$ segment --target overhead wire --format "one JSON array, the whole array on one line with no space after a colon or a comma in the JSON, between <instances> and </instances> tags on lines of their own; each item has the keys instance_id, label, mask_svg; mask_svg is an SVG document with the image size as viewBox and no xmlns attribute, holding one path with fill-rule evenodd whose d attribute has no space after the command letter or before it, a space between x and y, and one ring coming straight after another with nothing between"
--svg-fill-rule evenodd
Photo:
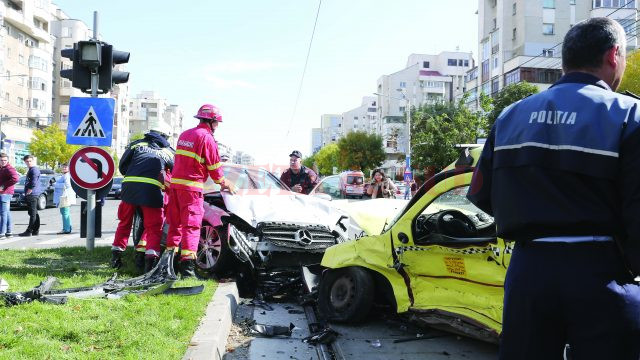
<instances>
[{"instance_id":1,"label":"overhead wire","mask_svg":"<svg viewBox=\"0 0 640 360\"><path fill-rule=\"evenodd\" d=\"M290 133L297 110L298 105L303 85L311 50L318 20L321 7L322 3L322 0L319 0L319 2L312 32L307 52L305 62L298 89L290 122L285 136L285 140L287 139Z\"/></svg>"}]
</instances>

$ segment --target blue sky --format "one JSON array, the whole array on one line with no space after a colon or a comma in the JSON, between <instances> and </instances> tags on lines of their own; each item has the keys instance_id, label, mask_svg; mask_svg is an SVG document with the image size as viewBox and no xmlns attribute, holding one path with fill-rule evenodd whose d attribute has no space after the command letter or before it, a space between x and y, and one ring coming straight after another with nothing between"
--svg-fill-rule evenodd
<instances>
[{"instance_id":1,"label":"blue sky","mask_svg":"<svg viewBox=\"0 0 640 360\"><path fill-rule=\"evenodd\" d=\"M359 106L362 97L374 93L378 77L404 68L409 53L437 54L442 51L472 51L477 61L477 0L440 1L426 0L323 0L299 102L294 116L294 107L318 5L318 0L187 1L147 0L53 0L69 17L83 20L91 29L93 22L93 10L99 13L98 29L106 42L113 44L115 49L132 52L129 64L131 94L150 89L171 103L182 106L186 119L190 119L202 103L211 103L221 108L224 120L216 132L216 139L253 155L257 164L286 163L291 149L298 149L307 157L311 147L311 128L320 126L320 115L327 113L341 113ZM195 126L195 121L187 120L186 126Z\"/></svg>"}]
</instances>

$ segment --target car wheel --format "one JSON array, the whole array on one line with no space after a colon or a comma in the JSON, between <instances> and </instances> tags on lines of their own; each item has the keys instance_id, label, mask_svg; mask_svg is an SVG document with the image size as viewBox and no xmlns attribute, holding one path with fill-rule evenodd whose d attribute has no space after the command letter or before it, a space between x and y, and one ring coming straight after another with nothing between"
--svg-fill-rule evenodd
<instances>
[{"instance_id":1,"label":"car wheel","mask_svg":"<svg viewBox=\"0 0 640 360\"><path fill-rule=\"evenodd\" d=\"M209 277L212 275L221 275L228 267L229 263L234 257L228 246L227 237L228 231L226 226L222 226L214 227L207 222L203 222L200 233L200 238L196 255L196 271L200 277Z\"/></svg>"},{"instance_id":2,"label":"car wheel","mask_svg":"<svg viewBox=\"0 0 640 360\"><path fill-rule=\"evenodd\" d=\"M39 210L43 210L46 208L47 202L47 198L45 194L41 194L38 196L37 205L37 209Z\"/></svg>"},{"instance_id":3,"label":"car wheel","mask_svg":"<svg viewBox=\"0 0 640 360\"><path fill-rule=\"evenodd\" d=\"M348 267L328 271L323 277L320 283L318 299L318 308L321 314L325 316L329 321L356 323L364 320L372 307L374 295L374 284L372 276L364 269L359 267Z\"/></svg>"},{"instance_id":4,"label":"car wheel","mask_svg":"<svg viewBox=\"0 0 640 360\"><path fill-rule=\"evenodd\" d=\"M134 247L137 246L142 236L144 231L143 216L142 212L140 208L136 208L134 215L132 228L132 232Z\"/></svg>"}]
</instances>

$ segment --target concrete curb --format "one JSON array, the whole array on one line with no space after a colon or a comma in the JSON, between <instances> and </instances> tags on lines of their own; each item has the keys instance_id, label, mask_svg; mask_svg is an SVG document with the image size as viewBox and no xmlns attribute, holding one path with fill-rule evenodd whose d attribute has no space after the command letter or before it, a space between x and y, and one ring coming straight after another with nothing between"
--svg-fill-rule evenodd
<instances>
[{"instance_id":1,"label":"concrete curb","mask_svg":"<svg viewBox=\"0 0 640 360\"><path fill-rule=\"evenodd\" d=\"M192 338L188 348L182 360L191 360L208 359L221 360L225 352L225 347L239 299L237 287L235 282L219 283L212 300L207 307L205 314Z\"/></svg>"}]
</instances>

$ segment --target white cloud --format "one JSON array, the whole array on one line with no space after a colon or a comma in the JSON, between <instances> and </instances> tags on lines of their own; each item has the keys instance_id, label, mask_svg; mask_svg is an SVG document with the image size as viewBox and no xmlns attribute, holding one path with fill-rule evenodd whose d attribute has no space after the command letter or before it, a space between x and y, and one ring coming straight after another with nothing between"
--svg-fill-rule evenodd
<instances>
[{"instance_id":1,"label":"white cloud","mask_svg":"<svg viewBox=\"0 0 640 360\"><path fill-rule=\"evenodd\" d=\"M260 71L276 69L288 68L292 67L292 64L284 63L278 63L270 61L253 62L241 61L231 61L229 62L220 62L209 65L205 68L205 72L224 73L239 73Z\"/></svg>"}]
</instances>

